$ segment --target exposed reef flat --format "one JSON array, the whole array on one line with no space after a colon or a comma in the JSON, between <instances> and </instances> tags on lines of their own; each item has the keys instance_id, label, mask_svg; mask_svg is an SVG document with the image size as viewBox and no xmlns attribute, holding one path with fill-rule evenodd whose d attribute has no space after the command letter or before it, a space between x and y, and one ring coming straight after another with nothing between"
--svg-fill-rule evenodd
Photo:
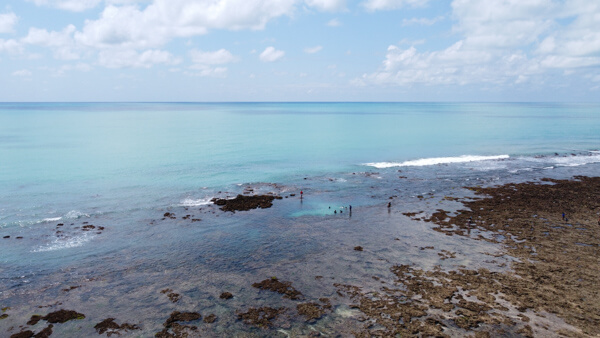
<instances>
[{"instance_id":1,"label":"exposed reef flat","mask_svg":"<svg viewBox=\"0 0 600 338\"><path fill-rule=\"evenodd\" d=\"M430 217L422 220L437 224L434 230L450 235L466 236L473 239L502 243L506 255L517 258L511 265L512 271L491 272L487 269L470 269L466 267L445 271L438 266L432 270L425 270L407 265L392 266L390 271L397 277L392 286L383 287L379 292L363 291L361 287L350 285L337 285L340 293L351 298L355 305L367 318L363 330L354 333L358 336L431 335L438 336L474 333L478 336L489 336L489 332L505 335L530 336L556 335L575 336L595 336L600 334L600 269L600 226L599 222L600 178L577 177L573 180L543 180L533 183L510 184L487 188L471 188L478 198L461 200L467 209L458 211L453 217L449 211L440 209ZM562 318L567 324L551 327L545 319L551 316ZM410 218L419 213L405 213Z\"/></svg>"},{"instance_id":2,"label":"exposed reef flat","mask_svg":"<svg viewBox=\"0 0 600 338\"><path fill-rule=\"evenodd\" d=\"M215 198L211 201L216 205L221 206L220 210L233 212L238 211L247 211L253 209L259 208L263 209L270 208L273 204L273 200L278 199L283 199L279 196L267 195L262 195L246 196L239 194L236 198L230 199L223 199Z\"/></svg>"}]
</instances>

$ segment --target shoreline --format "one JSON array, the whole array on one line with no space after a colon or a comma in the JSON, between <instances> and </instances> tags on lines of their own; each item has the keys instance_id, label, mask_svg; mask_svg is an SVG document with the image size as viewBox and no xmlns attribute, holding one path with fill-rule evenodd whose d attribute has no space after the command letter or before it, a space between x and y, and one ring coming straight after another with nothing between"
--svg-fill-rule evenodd
<instances>
[{"instance_id":1,"label":"shoreline","mask_svg":"<svg viewBox=\"0 0 600 338\"><path fill-rule=\"evenodd\" d=\"M581 336L598 334L598 309L593 296L597 292L598 238L600 231L597 225L600 178L575 178L571 180L542 180L538 183L518 183L486 188L470 188L475 198L465 196L470 194L468 190L432 203L440 209L431 215L397 210L395 205L409 202L395 199L392 213L384 208L387 203L370 207L355 207L353 218L329 217L308 217L268 226L273 227L294 226L286 233L299 237L296 241L298 248L313 242L315 253L302 254L302 261L292 255L281 263L250 263L248 271L235 275L216 271L208 276L180 283L175 279L155 278L131 299L151 298L148 304L164 304L144 319L125 314L126 308L116 306L113 311L85 307L103 287L112 286L106 277L89 275L78 285L55 285L39 290L47 293L56 289L55 302L36 304L37 310L13 307L2 311L6 316L0 324L14 323L9 335L30 330L38 333L48 328L47 324L25 325L32 315L48 316L61 309L74 311L87 317L53 325L55 333L99 333L95 325L125 334L146 336L158 333L195 336L240 333L277 336L339 333L359 336L405 334L424 334L458 336L470 333L482 336L490 332L529 336L554 335ZM233 219L268 217L272 210L259 210L248 212L216 214ZM125 278L107 301L123 295L128 280L137 280L150 275L141 271ZM257 260L277 252L276 246L273 250L260 248L250 256ZM443 211L444 202L462 203L462 209L454 212ZM322 243L338 245L330 249L320 248L318 240L323 236L331 236ZM473 257L469 252L499 247L505 253L485 251ZM274 202L273 209L285 208L290 199ZM562 220L560 208L567 212L571 228ZM466 259L470 268L451 263ZM414 260L426 259L428 263L416 267ZM495 226L511 218L508 228ZM567 252L562 255L554 254L558 246ZM304 297L285 298L296 291ZM225 292L231 292L233 298L219 298ZM412 242L432 244L415 248ZM234 325L231 332L222 327L230 324ZM547 205L554 198L559 206ZM175 271L167 276L177 276L180 272ZM571 267L575 260L581 267ZM467 227L469 216L474 221ZM243 276L242 282L232 280ZM266 287L253 287L252 283ZM474 248L460 247L466 244Z\"/></svg>"}]
</instances>

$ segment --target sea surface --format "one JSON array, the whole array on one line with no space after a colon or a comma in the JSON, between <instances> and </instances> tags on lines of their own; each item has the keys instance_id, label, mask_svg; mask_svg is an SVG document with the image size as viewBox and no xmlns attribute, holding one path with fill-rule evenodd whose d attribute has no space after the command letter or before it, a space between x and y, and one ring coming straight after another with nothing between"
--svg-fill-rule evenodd
<instances>
[{"instance_id":1,"label":"sea surface","mask_svg":"<svg viewBox=\"0 0 600 338\"><path fill-rule=\"evenodd\" d=\"M600 176L600 104L518 103L0 103L0 306L10 308L8 317L0 321L0 335L17 332L32 314L51 309L66 308L85 313L87 320L54 328L62 336L96 335L93 326L109 316L142 326L134 335L154 336L171 311L198 311L203 314L215 313L218 321L201 329L205 335L257 334L266 335L345 332L361 325L341 299L327 317L309 325L293 314L284 328L258 329L238 321L236 313L258 306L294 306L292 301L253 288L251 284L274 276L290 282L308 298L335 297L334 281L375 287L373 276L387 277L392 264L416 264L424 267L484 264L484 254L501 249L490 244L445 236L429 230L430 225L410 220L403 212L431 213L441 206L458 209L461 205L444 197L470 195L463 187L539 180L545 177L565 179L578 175ZM270 209L231 213L222 212L211 202L212 198L232 198L239 194L274 194L282 197ZM420 248L430 245L460 252L453 262L439 262L436 252L427 253ZM175 304L159 291L169 288L178 292L182 298ZM227 302L218 297L222 291L233 292L234 298ZM358 244L366 249L360 256L352 248ZM176 215L174 219L163 216L168 212Z\"/></svg>"}]
</instances>

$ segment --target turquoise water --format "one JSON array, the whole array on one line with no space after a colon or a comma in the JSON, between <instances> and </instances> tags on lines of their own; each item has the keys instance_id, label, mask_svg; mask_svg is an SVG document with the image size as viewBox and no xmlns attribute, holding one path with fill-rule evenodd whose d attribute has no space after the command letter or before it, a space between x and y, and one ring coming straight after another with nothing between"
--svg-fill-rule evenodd
<instances>
[{"instance_id":1,"label":"turquoise water","mask_svg":"<svg viewBox=\"0 0 600 338\"><path fill-rule=\"evenodd\" d=\"M424 158L470 155L535 155L597 149L600 126L600 105L530 104L320 103L158 104L4 104L0 105L0 199L5 206L3 223L16 221L6 219L6 214L25 207L64 200L77 206L82 198L98 195L116 201L125 198L151 203L157 190L163 195L191 192L203 187L221 189L229 184L252 182L286 182L303 176L358 170L364 162L399 162Z\"/></svg>"},{"instance_id":2,"label":"turquoise water","mask_svg":"<svg viewBox=\"0 0 600 338\"><path fill-rule=\"evenodd\" d=\"M99 315L127 317L133 308L165 309L166 304L156 304L148 294L182 280L216 290L228 286L242 290L262 278L277 273L299 281L311 292L314 276L305 276L307 271L355 280L385 266L374 261L384 260L426 265L431 260L414 248L437 240L436 248L447 248L475 257L474 244L464 245L459 239L439 238L400 214L429 209L431 199L441 199L468 184L487 185L551 177L568 178L580 174L600 176L600 104L359 103L0 103L0 232L2 252L0 259L0 291L0 301L20 311L24 319L43 300L49 303L58 299L74 308L85 308ZM232 214L221 212L209 202L212 197L231 197L249 190L283 196L271 209ZM335 251L342 246L353 247L357 242L379 244L395 236L402 250L381 249L371 253L376 258L359 266L336 262L354 262L347 251ZM147 323L145 335L159 330L163 318L148 309L138 317ZM73 300L59 290L62 286L83 284L81 297ZM99 297L110 303L116 314L108 314L96 307ZM245 330L244 326L232 319L223 321L222 329ZM103 233L80 231L85 224L107 227ZM191 286L183 291L203 299L211 299ZM180 218L187 213L203 220L196 223ZM164 212L174 212L179 218L162 220ZM101 285L81 281L83 277L102 280ZM386 212L387 201L394 201L394 212ZM222 307L223 317L237 309ZM37 290L49 288L57 292L40 294ZM348 206L353 204L355 215L350 218ZM303 201L298 199L299 190L306 192ZM121 297L134 293L126 303ZM21 325L15 314L12 324ZM205 302L200 308L214 309Z\"/></svg>"}]
</instances>

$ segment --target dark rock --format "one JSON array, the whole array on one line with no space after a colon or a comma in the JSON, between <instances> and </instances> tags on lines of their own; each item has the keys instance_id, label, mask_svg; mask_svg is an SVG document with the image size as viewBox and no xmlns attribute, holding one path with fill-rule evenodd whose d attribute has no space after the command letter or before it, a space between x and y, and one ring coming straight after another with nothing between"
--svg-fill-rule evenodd
<instances>
[{"instance_id":1,"label":"dark rock","mask_svg":"<svg viewBox=\"0 0 600 338\"><path fill-rule=\"evenodd\" d=\"M285 308L281 308L277 309L268 307L263 307L259 308L250 308L247 312L243 313L238 313L238 318L243 321L247 324L253 325L264 328L269 328L272 324L272 320L276 319L279 314L285 312Z\"/></svg>"},{"instance_id":2,"label":"dark rock","mask_svg":"<svg viewBox=\"0 0 600 338\"><path fill-rule=\"evenodd\" d=\"M10 236L5 236L2 238L6 239L10 238Z\"/></svg>"},{"instance_id":3,"label":"dark rock","mask_svg":"<svg viewBox=\"0 0 600 338\"><path fill-rule=\"evenodd\" d=\"M221 299L229 299L233 298L233 295L231 293L227 292L223 292L220 296Z\"/></svg>"},{"instance_id":4,"label":"dark rock","mask_svg":"<svg viewBox=\"0 0 600 338\"><path fill-rule=\"evenodd\" d=\"M171 313L170 317L163 325L167 328L169 328L178 322L187 322L191 321L198 320L202 317L201 316L200 314L196 312L186 312L182 313L177 311L175 311Z\"/></svg>"},{"instance_id":5,"label":"dark rock","mask_svg":"<svg viewBox=\"0 0 600 338\"><path fill-rule=\"evenodd\" d=\"M47 338L51 336L53 332L52 327L53 329L53 325L51 324L38 333L34 335L34 338Z\"/></svg>"},{"instance_id":6,"label":"dark rock","mask_svg":"<svg viewBox=\"0 0 600 338\"><path fill-rule=\"evenodd\" d=\"M252 284L252 286L260 289L273 291L284 295L284 297L293 300L297 300L303 298L303 294L292 287L292 283L288 281L279 281L276 277L272 277L272 278L264 280L261 282Z\"/></svg>"},{"instance_id":7,"label":"dark rock","mask_svg":"<svg viewBox=\"0 0 600 338\"><path fill-rule=\"evenodd\" d=\"M213 198L212 201L215 205L221 206L220 210L233 212L238 211L245 211L253 209L260 208L264 209L269 208L273 205L272 201L275 199L283 199L279 196L261 195L251 196L237 195L237 197L233 199L223 199Z\"/></svg>"},{"instance_id":8,"label":"dark rock","mask_svg":"<svg viewBox=\"0 0 600 338\"><path fill-rule=\"evenodd\" d=\"M355 249L353 250L358 251L363 251L363 247L359 246L357 246L353 248Z\"/></svg>"},{"instance_id":9,"label":"dark rock","mask_svg":"<svg viewBox=\"0 0 600 338\"><path fill-rule=\"evenodd\" d=\"M23 237L19 236L20 237L16 237L16 239L23 239Z\"/></svg>"},{"instance_id":10,"label":"dark rock","mask_svg":"<svg viewBox=\"0 0 600 338\"><path fill-rule=\"evenodd\" d=\"M140 327L134 324L124 323L120 325L114 322L114 318L108 318L95 325L94 327L98 333L98 334L102 335L106 332L108 336L115 334L120 335L119 331L124 330L129 331L136 330L140 330Z\"/></svg>"},{"instance_id":11,"label":"dark rock","mask_svg":"<svg viewBox=\"0 0 600 338\"><path fill-rule=\"evenodd\" d=\"M27 325L36 325L42 318L42 316L38 315L33 315L27 323Z\"/></svg>"},{"instance_id":12,"label":"dark rock","mask_svg":"<svg viewBox=\"0 0 600 338\"><path fill-rule=\"evenodd\" d=\"M215 322L217 317L215 316L217 315L211 314L207 316L202 320L206 323L213 323Z\"/></svg>"},{"instance_id":13,"label":"dark rock","mask_svg":"<svg viewBox=\"0 0 600 338\"><path fill-rule=\"evenodd\" d=\"M86 315L70 310L65 310L61 309L61 310L54 312L50 313L44 317L40 318L50 323L64 323L71 320L78 319L84 319Z\"/></svg>"},{"instance_id":14,"label":"dark rock","mask_svg":"<svg viewBox=\"0 0 600 338\"><path fill-rule=\"evenodd\" d=\"M29 338L34 337L34 335L33 331L29 330L25 331L22 331L18 333L11 335L10 338Z\"/></svg>"}]
</instances>

